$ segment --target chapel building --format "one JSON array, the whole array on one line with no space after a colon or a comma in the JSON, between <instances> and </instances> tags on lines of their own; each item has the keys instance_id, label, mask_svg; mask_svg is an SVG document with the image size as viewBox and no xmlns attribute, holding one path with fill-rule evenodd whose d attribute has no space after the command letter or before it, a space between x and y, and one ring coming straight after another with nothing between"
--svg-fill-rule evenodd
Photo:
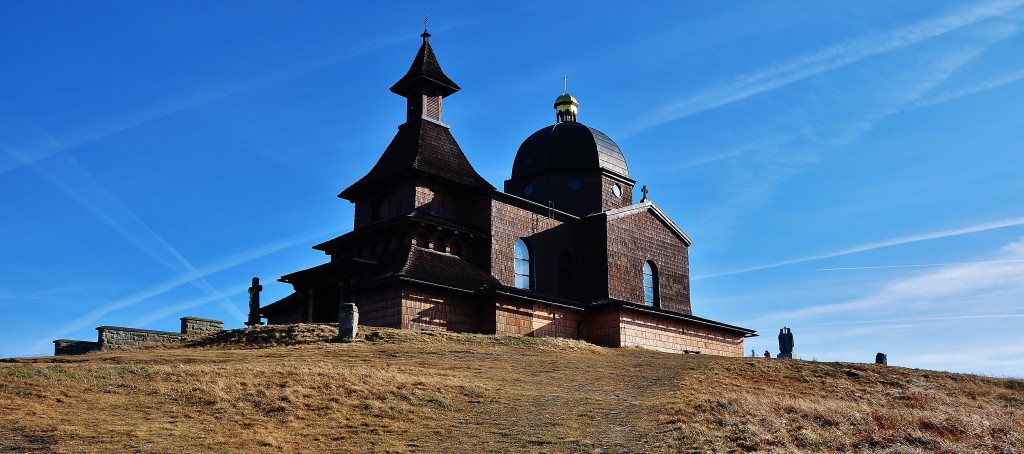
<instances>
[{"instance_id":1,"label":"chapel building","mask_svg":"<svg viewBox=\"0 0 1024 454\"><path fill-rule=\"evenodd\" d=\"M538 130L521 143L502 191L495 188L477 173L442 120L442 100L461 89L441 69L424 30L423 41L408 72L389 89L406 99L407 119L369 172L338 195L355 205L354 230L313 247L331 256L329 262L279 278L294 287L294 293L259 310L270 324L338 322L340 303L353 303L358 307L360 324L385 327L509 335L574 338L610 347L639 346L668 352L744 356L744 338L757 335L752 330L694 316L691 311L688 251L692 241L646 194L634 204L634 185L624 155L616 143L602 132L577 121L579 102L566 92L555 100L556 122Z\"/></svg>"}]
</instances>

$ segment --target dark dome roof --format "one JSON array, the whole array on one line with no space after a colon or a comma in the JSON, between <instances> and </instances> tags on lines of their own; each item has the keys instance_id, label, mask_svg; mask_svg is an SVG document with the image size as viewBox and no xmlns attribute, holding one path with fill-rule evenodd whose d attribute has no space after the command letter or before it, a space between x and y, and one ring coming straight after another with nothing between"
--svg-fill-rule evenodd
<instances>
[{"instance_id":1,"label":"dark dome roof","mask_svg":"<svg viewBox=\"0 0 1024 454\"><path fill-rule=\"evenodd\" d=\"M574 121L566 121L547 126L535 132L521 144L515 158L512 171L512 179L529 176L538 173L556 171L588 171L604 169L629 179L628 168L624 157L618 145L601 131Z\"/></svg>"}]
</instances>

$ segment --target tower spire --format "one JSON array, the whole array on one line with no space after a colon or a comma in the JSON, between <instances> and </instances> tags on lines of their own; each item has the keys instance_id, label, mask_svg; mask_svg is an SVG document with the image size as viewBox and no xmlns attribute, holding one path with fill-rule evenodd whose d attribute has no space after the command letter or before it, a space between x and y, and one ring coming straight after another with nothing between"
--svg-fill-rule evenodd
<instances>
[{"instance_id":1,"label":"tower spire","mask_svg":"<svg viewBox=\"0 0 1024 454\"><path fill-rule=\"evenodd\" d=\"M428 18L424 17L424 24L423 41L408 72L390 88L390 91L407 98L407 122L423 118L441 122L441 99L461 90L459 86L444 74L439 65L428 39L431 35L426 28Z\"/></svg>"}]
</instances>

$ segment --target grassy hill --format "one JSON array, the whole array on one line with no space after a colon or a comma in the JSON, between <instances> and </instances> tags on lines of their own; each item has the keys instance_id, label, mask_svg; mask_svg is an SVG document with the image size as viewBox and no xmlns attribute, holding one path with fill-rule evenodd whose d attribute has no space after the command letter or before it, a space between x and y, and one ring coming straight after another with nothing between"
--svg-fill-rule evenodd
<instances>
[{"instance_id":1,"label":"grassy hill","mask_svg":"<svg viewBox=\"0 0 1024 454\"><path fill-rule=\"evenodd\" d=\"M17 359L0 362L0 452L311 452L326 451L435 452L686 452L765 451L1024 452L1024 381L870 365L664 354L640 349L605 349L578 341L365 329L365 339L352 345L328 342L337 329L323 324L230 331L185 345L68 357Z\"/></svg>"}]
</instances>

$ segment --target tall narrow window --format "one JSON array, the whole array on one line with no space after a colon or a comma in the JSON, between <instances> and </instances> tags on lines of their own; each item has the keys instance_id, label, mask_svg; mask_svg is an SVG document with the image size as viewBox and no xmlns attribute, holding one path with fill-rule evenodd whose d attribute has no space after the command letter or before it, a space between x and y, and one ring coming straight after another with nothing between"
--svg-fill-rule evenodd
<instances>
[{"instance_id":1,"label":"tall narrow window","mask_svg":"<svg viewBox=\"0 0 1024 454\"><path fill-rule=\"evenodd\" d=\"M645 261L643 268L644 302L645 305L653 307L658 305L659 300L658 283L657 269L652 261Z\"/></svg>"},{"instance_id":2,"label":"tall narrow window","mask_svg":"<svg viewBox=\"0 0 1024 454\"><path fill-rule=\"evenodd\" d=\"M518 239L515 244L514 249L515 283L515 287L523 289L532 289L531 262L531 252L523 239Z\"/></svg>"}]
</instances>

